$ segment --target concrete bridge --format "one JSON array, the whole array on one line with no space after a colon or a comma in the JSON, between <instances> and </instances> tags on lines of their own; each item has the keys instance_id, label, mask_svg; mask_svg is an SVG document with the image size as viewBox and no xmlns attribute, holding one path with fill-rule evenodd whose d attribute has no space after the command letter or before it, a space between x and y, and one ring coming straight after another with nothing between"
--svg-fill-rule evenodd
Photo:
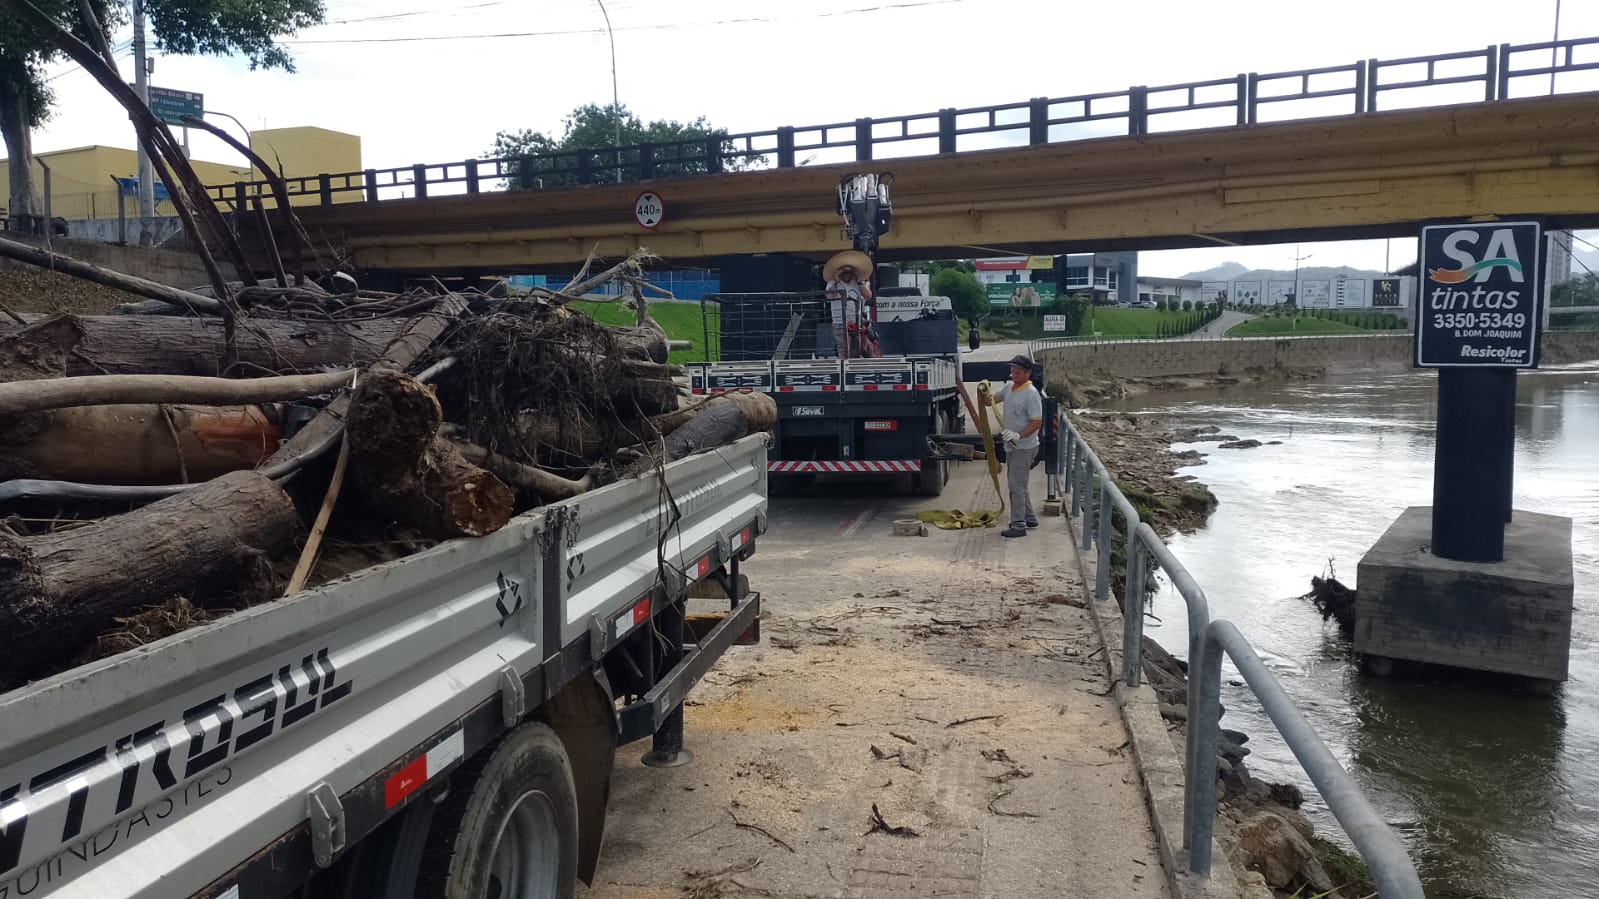
<instances>
[{"instance_id":1,"label":"concrete bridge","mask_svg":"<svg viewBox=\"0 0 1599 899\"><path fill-rule=\"evenodd\" d=\"M1524 79L1599 69L1599 62L1579 62L1575 52L1599 50L1599 37L1407 60L1382 61L1088 96L727 137L697 146L702 167L721 168L724 143L733 156L777 158L777 168L549 189L485 191L484 186L514 173L513 159L414 167L407 182L418 197L383 200L404 170L327 175L298 182L298 194L323 201L297 210L316 243L362 268L403 272L499 273L569 267L594 251L611 258L644 248L673 263L702 264L732 254L794 253L824 256L844 246L832 197L840 175L851 170L893 171L895 218L880 255L886 260L1410 236L1425 222L1443 219L1537 217L1550 229L1599 226L1599 93L1506 99ZM1479 83L1486 101L1438 108L1375 111L1391 92ZM1354 115L1259 123L1270 104L1332 98L1352 102ZM526 157L519 164L582 182L612 174L606 161L587 151L571 163ZM659 175L694 147L623 149L628 176ZM1152 134L1163 115L1236 112L1236 125ZM634 201L643 189L662 196L666 213L657 228L646 229L633 220ZM1051 142L1063 129L1100 126L1113 118L1127 122L1127 135ZM795 155L813 148L853 149L854 162L795 167ZM1028 145L956 152L964 136L976 133L1026 140ZM1434 77L1434 64L1481 59L1481 74ZM242 204L260 184L216 187L218 197ZM919 147L936 155L882 159L883 154ZM362 202L331 202L354 191Z\"/></svg>"}]
</instances>

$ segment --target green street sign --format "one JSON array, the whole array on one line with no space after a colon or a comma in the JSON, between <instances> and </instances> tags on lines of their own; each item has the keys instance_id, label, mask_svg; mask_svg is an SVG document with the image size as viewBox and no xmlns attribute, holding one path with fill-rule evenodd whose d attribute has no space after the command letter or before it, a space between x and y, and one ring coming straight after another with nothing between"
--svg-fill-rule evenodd
<instances>
[{"instance_id":1,"label":"green street sign","mask_svg":"<svg viewBox=\"0 0 1599 899\"><path fill-rule=\"evenodd\" d=\"M149 107L157 118L170 125L183 125L182 117L186 115L202 117L204 109L204 95L200 93L162 88L151 86L149 90Z\"/></svg>"}]
</instances>

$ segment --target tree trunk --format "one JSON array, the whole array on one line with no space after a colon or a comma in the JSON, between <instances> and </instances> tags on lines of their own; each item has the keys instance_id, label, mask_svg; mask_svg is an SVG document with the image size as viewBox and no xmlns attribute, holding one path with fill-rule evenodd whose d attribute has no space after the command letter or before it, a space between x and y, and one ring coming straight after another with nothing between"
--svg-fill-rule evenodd
<instances>
[{"instance_id":1,"label":"tree trunk","mask_svg":"<svg viewBox=\"0 0 1599 899\"><path fill-rule=\"evenodd\" d=\"M660 325L652 319L646 319L644 324L630 328L606 327L626 357L649 361L663 364L667 362L669 349L667 335Z\"/></svg>"},{"instance_id":2,"label":"tree trunk","mask_svg":"<svg viewBox=\"0 0 1599 899\"><path fill-rule=\"evenodd\" d=\"M275 450L281 438L280 427L256 406L219 407L175 405L128 404L89 406L55 411L42 430L20 446L0 446L0 479L27 478L135 485L193 483L208 480L231 471L254 468Z\"/></svg>"},{"instance_id":3,"label":"tree trunk","mask_svg":"<svg viewBox=\"0 0 1599 899\"><path fill-rule=\"evenodd\" d=\"M374 509L431 537L481 536L497 530L511 518L514 496L511 490L494 475L467 462L460 452L438 433L443 413L430 388L403 373L379 370L364 375L351 397L346 434L350 446L349 471L357 489Z\"/></svg>"},{"instance_id":4,"label":"tree trunk","mask_svg":"<svg viewBox=\"0 0 1599 899\"><path fill-rule=\"evenodd\" d=\"M68 359L65 375L128 374L163 374L213 376L222 374L224 327L220 319L159 316L77 316L83 332L79 355ZM254 319L237 333L236 346L239 363L251 373L312 371L327 367L367 366L381 358L385 348L405 333L412 321L401 317L350 322L300 321ZM17 332L21 326L0 318L0 340ZM31 323L43 317L24 315Z\"/></svg>"},{"instance_id":5,"label":"tree trunk","mask_svg":"<svg viewBox=\"0 0 1599 899\"><path fill-rule=\"evenodd\" d=\"M639 459L626 467L621 476L630 477L646 475L658 464L666 464L696 453L731 443L751 433L771 428L776 418L776 403L768 394L737 394L745 399L725 402L717 400L704 403L696 408L692 417L680 424L666 436L658 448L647 444L638 448Z\"/></svg>"},{"instance_id":6,"label":"tree trunk","mask_svg":"<svg viewBox=\"0 0 1599 899\"><path fill-rule=\"evenodd\" d=\"M124 274L28 244L0 238L0 256L88 280L132 294L164 302L196 312L219 313L225 311L221 301L138 277Z\"/></svg>"},{"instance_id":7,"label":"tree trunk","mask_svg":"<svg viewBox=\"0 0 1599 899\"><path fill-rule=\"evenodd\" d=\"M0 135L4 139L9 172L9 214L14 217L37 214L38 205L32 172L31 128L33 111L29 101L29 92L26 86L29 80L25 66L15 59L0 59Z\"/></svg>"},{"instance_id":8,"label":"tree trunk","mask_svg":"<svg viewBox=\"0 0 1599 899\"><path fill-rule=\"evenodd\" d=\"M241 380L167 375L108 375L34 380L23 382L0 383L0 415L14 415L30 412L93 405L140 403L190 403L214 405L254 403L297 399L332 392L350 383L354 371L345 370L308 375L282 376Z\"/></svg>"},{"instance_id":9,"label":"tree trunk","mask_svg":"<svg viewBox=\"0 0 1599 899\"><path fill-rule=\"evenodd\" d=\"M83 337L83 330L71 316L59 315L47 318L7 335L0 333L0 382L9 383L56 377L66 369L74 349ZM33 440L49 426L51 417L49 411L30 414L0 416L0 447L23 444Z\"/></svg>"},{"instance_id":10,"label":"tree trunk","mask_svg":"<svg viewBox=\"0 0 1599 899\"><path fill-rule=\"evenodd\" d=\"M0 680L6 688L43 673L46 666L71 657L121 618L181 595L201 600L247 592L264 578L267 558L288 548L300 524L291 498L272 481L254 472L235 472L135 511L48 536L21 538L0 527L0 632L7 636L8 650L0 656Z\"/></svg>"}]
</instances>

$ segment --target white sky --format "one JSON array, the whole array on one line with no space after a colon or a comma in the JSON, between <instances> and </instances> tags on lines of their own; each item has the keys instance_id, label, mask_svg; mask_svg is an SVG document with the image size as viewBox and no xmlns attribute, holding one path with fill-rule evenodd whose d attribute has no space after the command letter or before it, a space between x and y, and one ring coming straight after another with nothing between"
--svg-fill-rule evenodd
<instances>
[{"instance_id":1,"label":"white sky","mask_svg":"<svg viewBox=\"0 0 1599 899\"><path fill-rule=\"evenodd\" d=\"M606 0L616 47L616 89L621 101L645 119L706 119L733 132L897 115L1172 83L1341 64L1372 57L1387 59L1550 40L1555 30L1556 0L1349 0L1311 3L1303 0L1124 0L1118 3L1023 0ZM497 130L524 128L559 132L563 117L578 104L611 102L612 72L605 23L597 0L462 0L428 9L425 0L328 0L328 23L285 42L296 58L298 73L254 72L232 59L165 57L156 60L153 85L204 92L207 109L230 113L250 129L313 125L361 135L365 166L378 168L485 156ZM1388 251L1394 268L1414 260L1413 239L1278 247L1211 248L1142 254L1141 271L1171 277L1232 260L1254 267L1292 268L1296 253L1309 265L1350 265L1381 270ZM52 70L59 103L55 118L35 134L35 152L95 144L133 146L125 114L87 75L63 63ZM1563 0L1559 24L1561 37L1599 36L1599 0ZM234 153L206 134L193 136L194 157L226 163ZM1560 89L1599 89L1599 71L1565 76ZM1525 79L1513 88L1516 96L1547 93L1548 79ZM1432 99L1391 96L1390 105L1442 102L1441 92Z\"/></svg>"}]
</instances>

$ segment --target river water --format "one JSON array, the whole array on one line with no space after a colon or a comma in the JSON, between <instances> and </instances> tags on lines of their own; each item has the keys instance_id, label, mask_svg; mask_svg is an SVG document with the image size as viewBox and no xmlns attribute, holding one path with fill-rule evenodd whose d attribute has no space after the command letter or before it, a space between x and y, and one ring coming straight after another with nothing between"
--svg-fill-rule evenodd
<instances>
[{"instance_id":1,"label":"river water","mask_svg":"<svg viewBox=\"0 0 1599 899\"><path fill-rule=\"evenodd\" d=\"M1121 405L1126 411L1162 413L1178 426L1215 425L1228 434L1281 444L1227 451L1213 443L1178 445L1205 453L1206 464L1184 470L1210 486L1221 503L1203 531L1170 539L1172 548L1207 592L1212 615L1233 620L1256 647L1324 739L1411 850L1430 892L1524 899L1599 895L1599 459L1599 363L1519 374L1514 507L1572 518L1576 594L1569 681L1547 699L1449 676L1380 680L1357 671L1347 642L1300 597L1328 567L1353 587L1358 560L1406 506L1431 504L1436 377L1432 372L1334 377L1322 381L1240 386L1144 396ZM1306 810L1322 834L1342 833L1234 671L1228 670L1223 687L1224 725L1251 734L1251 770L1268 779L1296 782L1310 798ZM1148 633L1179 656L1187 656L1182 599L1166 584L1152 606Z\"/></svg>"}]
</instances>

